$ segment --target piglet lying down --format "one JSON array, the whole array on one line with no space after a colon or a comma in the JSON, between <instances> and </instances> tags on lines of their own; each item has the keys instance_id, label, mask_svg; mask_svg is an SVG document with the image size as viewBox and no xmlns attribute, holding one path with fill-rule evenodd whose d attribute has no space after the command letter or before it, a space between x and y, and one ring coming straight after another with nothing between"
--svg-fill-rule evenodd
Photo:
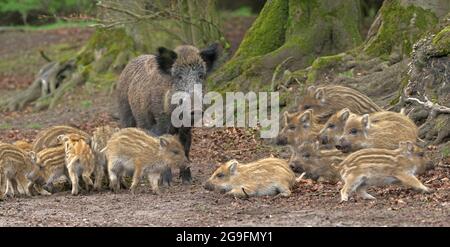
<instances>
[{"instance_id":1,"label":"piglet lying down","mask_svg":"<svg viewBox=\"0 0 450 247\"><path fill-rule=\"evenodd\" d=\"M260 196L272 196L278 194L285 197L290 196L292 187L295 183L296 179L294 174L285 160L274 158L268 158L245 164L240 163L236 160L231 160L220 166L207 181L204 186L207 190L225 193L237 197Z\"/></svg>"}]
</instances>

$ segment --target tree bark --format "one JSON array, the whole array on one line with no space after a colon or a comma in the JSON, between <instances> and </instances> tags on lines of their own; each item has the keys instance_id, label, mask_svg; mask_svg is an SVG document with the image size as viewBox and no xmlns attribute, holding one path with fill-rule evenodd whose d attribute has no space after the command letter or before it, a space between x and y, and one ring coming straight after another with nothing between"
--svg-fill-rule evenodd
<instances>
[{"instance_id":1,"label":"tree bark","mask_svg":"<svg viewBox=\"0 0 450 247\"><path fill-rule=\"evenodd\" d=\"M317 56L333 54L347 50L361 43L362 39L359 30L360 7L357 0L273 0L267 2L260 14L246 35L235 55L220 71L214 74L209 81L209 87L220 91L239 90L267 90L271 89L270 79L276 67L288 58L292 57L286 65L291 70L296 70L310 65Z\"/></svg>"}]
</instances>

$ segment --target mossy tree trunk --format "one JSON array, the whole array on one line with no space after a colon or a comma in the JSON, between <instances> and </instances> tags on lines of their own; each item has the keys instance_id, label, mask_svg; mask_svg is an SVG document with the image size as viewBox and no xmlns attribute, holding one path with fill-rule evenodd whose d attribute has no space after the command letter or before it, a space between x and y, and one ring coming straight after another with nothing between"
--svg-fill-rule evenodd
<instances>
[{"instance_id":1,"label":"mossy tree trunk","mask_svg":"<svg viewBox=\"0 0 450 247\"><path fill-rule=\"evenodd\" d=\"M192 44L201 48L214 42L226 43L219 29L219 19L216 8L217 0L180 0L164 1L142 0L137 1L123 0L107 0L98 2L98 9L99 27L90 38L87 43L74 58L69 61L55 61L45 66L38 74L32 85L26 90L10 98L0 102L0 108L12 111L22 109L29 103L33 104L37 110L56 106L60 99L72 88L87 83L94 84L96 88L100 87L112 89L120 73L130 59L141 54L154 53L157 47L162 46L172 48L180 44ZM52 82L48 90L44 90L48 81Z\"/></svg>"},{"instance_id":2,"label":"mossy tree trunk","mask_svg":"<svg viewBox=\"0 0 450 247\"><path fill-rule=\"evenodd\" d=\"M271 89L270 79L275 68L288 58L292 58L286 63L291 71L309 66L317 56L334 54L351 48L361 43L362 39L359 30L360 6L358 0L271 0L266 3L259 16L245 36L239 48L233 58L221 69L211 77L209 87L223 91L234 90L266 90Z\"/></svg>"}]
</instances>

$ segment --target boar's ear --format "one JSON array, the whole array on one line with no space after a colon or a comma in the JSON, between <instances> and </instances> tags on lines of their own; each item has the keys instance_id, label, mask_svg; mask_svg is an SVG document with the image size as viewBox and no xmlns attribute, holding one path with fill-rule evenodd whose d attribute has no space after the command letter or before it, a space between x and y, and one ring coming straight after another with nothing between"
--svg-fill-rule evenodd
<instances>
[{"instance_id":1,"label":"boar's ear","mask_svg":"<svg viewBox=\"0 0 450 247\"><path fill-rule=\"evenodd\" d=\"M406 143L406 147L408 152L411 153L414 151L414 145L411 141L407 141Z\"/></svg>"},{"instance_id":2,"label":"boar's ear","mask_svg":"<svg viewBox=\"0 0 450 247\"><path fill-rule=\"evenodd\" d=\"M28 155L33 163L36 161L36 153L34 151L30 151L29 153L28 151Z\"/></svg>"},{"instance_id":3,"label":"boar's ear","mask_svg":"<svg viewBox=\"0 0 450 247\"><path fill-rule=\"evenodd\" d=\"M362 122L362 126L366 129L369 129L370 125L370 121L369 116L368 114L364 114L362 117L361 124Z\"/></svg>"},{"instance_id":4,"label":"boar's ear","mask_svg":"<svg viewBox=\"0 0 450 247\"><path fill-rule=\"evenodd\" d=\"M61 134L63 135L59 135L57 138L57 141L60 143L62 143L66 141L67 140L69 139L65 136L67 135Z\"/></svg>"},{"instance_id":5,"label":"boar's ear","mask_svg":"<svg viewBox=\"0 0 450 247\"><path fill-rule=\"evenodd\" d=\"M229 165L229 169L230 175L232 175L236 174L238 163L236 160L232 160Z\"/></svg>"},{"instance_id":6,"label":"boar's ear","mask_svg":"<svg viewBox=\"0 0 450 247\"><path fill-rule=\"evenodd\" d=\"M319 100L319 102L324 103L325 101L325 93L323 88L320 88L316 90L315 95L314 94L315 99Z\"/></svg>"},{"instance_id":7,"label":"boar's ear","mask_svg":"<svg viewBox=\"0 0 450 247\"><path fill-rule=\"evenodd\" d=\"M307 95L312 96L313 96L316 90L316 87L314 86L309 86L307 89Z\"/></svg>"},{"instance_id":8,"label":"boar's ear","mask_svg":"<svg viewBox=\"0 0 450 247\"><path fill-rule=\"evenodd\" d=\"M342 109L340 117L339 116L340 121L345 122L346 122L349 117L350 113L350 110L347 108L343 108L345 109Z\"/></svg>"},{"instance_id":9,"label":"boar's ear","mask_svg":"<svg viewBox=\"0 0 450 247\"><path fill-rule=\"evenodd\" d=\"M160 145L162 148L166 148L168 146L169 142L169 140L164 137L160 137Z\"/></svg>"},{"instance_id":10,"label":"boar's ear","mask_svg":"<svg viewBox=\"0 0 450 247\"><path fill-rule=\"evenodd\" d=\"M285 125L287 125L289 121L290 117L289 113L286 111L284 113L284 117Z\"/></svg>"},{"instance_id":11,"label":"boar's ear","mask_svg":"<svg viewBox=\"0 0 450 247\"><path fill-rule=\"evenodd\" d=\"M320 148L319 144L320 146L319 141L315 141L313 144L313 149L314 151L318 151Z\"/></svg>"},{"instance_id":12,"label":"boar's ear","mask_svg":"<svg viewBox=\"0 0 450 247\"><path fill-rule=\"evenodd\" d=\"M177 58L177 54L175 52L164 47L159 47L158 50L158 55L156 56L156 60L159 68L163 73L170 74L170 70L172 66Z\"/></svg>"},{"instance_id":13,"label":"boar's ear","mask_svg":"<svg viewBox=\"0 0 450 247\"><path fill-rule=\"evenodd\" d=\"M308 109L310 110L305 111L302 115L300 120L304 127L306 128L310 126L311 125L312 115L312 109Z\"/></svg>"},{"instance_id":14,"label":"boar's ear","mask_svg":"<svg viewBox=\"0 0 450 247\"><path fill-rule=\"evenodd\" d=\"M200 51L200 57L205 61L208 73L212 68L214 64L214 63L217 59L218 55L218 43L214 43L212 44L206 48Z\"/></svg>"}]
</instances>

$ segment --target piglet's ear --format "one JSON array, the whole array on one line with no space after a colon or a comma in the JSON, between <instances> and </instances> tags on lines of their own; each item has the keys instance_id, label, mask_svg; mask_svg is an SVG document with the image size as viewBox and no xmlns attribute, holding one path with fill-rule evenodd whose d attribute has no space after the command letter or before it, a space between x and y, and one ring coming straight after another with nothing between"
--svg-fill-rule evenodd
<instances>
[{"instance_id":1,"label":"piglet's ear","mask_svg":"<svg viewBox=\"0 0 450 247\"><path fill-rule=\"evenodd\" d=\"M28 155L33 162L37 161L36 160L36 153L34 151L30 151L29 153L28 151Z\"/></svg>"},{"instance_id":2,"label":"piglet's ear","mask_svg":"<svg viewBox=\"0 0 450 247\"><path fill-rule=\"evenodd\" d=\"M231 163L229 168L230 174L231 175L232 175L236 174L238 163Z\"/></svg>"},{"instance_id":3,"label":"piglet's ear","mask_svg":"<svg viewBox=\"0 0 450 247\"><path fill-rule=\"evenodd\" d=\"M177 58L177 54L173 51L164 47L159 47L158 50L158 55L156 56L156 60L159 68L163 73L170 74L170 70L172 66Z\"/></svg>"},{"instance_id":4,"label":"piglet's ear","mask_svg":"<svg viewBox=\"0 0 450 247\"><path fill-rule=\"evenodd\" d=\"M319 103L325 103L325 93L323 88L320 88L316 90L315 94L315 98L321 102Z\"/></svg>"},{"instance_id":5,"label":"piglet's ear","mask_svg":"<svg viewBox=\"0 0 450 247\"><path fill-rule=\"evenodd\" d=\"M218 57L218 43L214 43L209 46L201 51L200 50L200 54L201 58L205 61L207 67L207 71L210 71Z\"/></svg>"},{"instance_id":6,"label":"piglet's ear","mask_svg":"<svg viewBox=\"0 0 450 247\"><path fill-rule=\"evenodd\" d=\"M57 137L57 141L60 143L61 143L65 142L66 136L64 135L60 135Z\"/></svg>"},{"instance_id":7,"label":"piglet's ear","mask_svg":"<svg viewBox=\"0 0 450 247\"><path fill-rule=\"evenodd\" d=\"M361 124L362 122L362 126L366 129L369 129L370 125L370 121L369 116L368 114L364 114L362 117Z\"/></svg>"},{"instance_id":8,"label":"piglet's ear","mask_svg":"<svg viewBox=\"0 0 450 247\"><path fill-rule=\"evenodd\" d=\"M312 96L313 96L317 88L315 87L317 86L309 86L307 89L307 95Z\"/></svg>"},{"instance_id":9,"label":"piglet's ear","mask_svg":"<svg viewBox=\"0 0 450 247\"><path fill-rule=\"evenodd\" d=\"M313 112L312 109L309 109L303 113L300 120L301 120L301 123L306 124L308 124L309 127L309 123L310 124L312 120L312 116Z\"/></svg>"},{"instance_id":10,"label":"piglet's ear","mask_svg":"<svg viewBox=\"0 0 450 247\"><path fill-rule=\"evenodd\" d=\"M160 146L163 148L167 147L169 143L169 141L164 137L160 137Z\"/></svg>"},{"instance_id":11,"label":"piglet's ear","mask_svg":"<svg viewBox=\"0 0 450 247\"><path fill-rule=\"evenodd\" d=\"M406 143L407 151L411 153L414 151L414 145L411 141L407 141Z\"/></svg>"},{"instance_id":12,"label":"piglet's ear","mask_svg":"<svg viewBox=\"0 0 450 247\"><path fill-rule=\"evenodd\" d=\"M342 122L348 121L346 120L348 119L350 114L350 110L348 108L344 108L341 112L341 113L340 117L339 117Z\"/></svg>"},{"instance_id":13,"label":"piglet's ear","mask_svg":"<svg viewBox=\"0 0 450 247\"><path fill-rule=\"evenodd\" d=\"M287 125L290 121L291 117L289 113L286 111L284 113L284 117L285 125Z\"/></svg>"}]
</instances>

